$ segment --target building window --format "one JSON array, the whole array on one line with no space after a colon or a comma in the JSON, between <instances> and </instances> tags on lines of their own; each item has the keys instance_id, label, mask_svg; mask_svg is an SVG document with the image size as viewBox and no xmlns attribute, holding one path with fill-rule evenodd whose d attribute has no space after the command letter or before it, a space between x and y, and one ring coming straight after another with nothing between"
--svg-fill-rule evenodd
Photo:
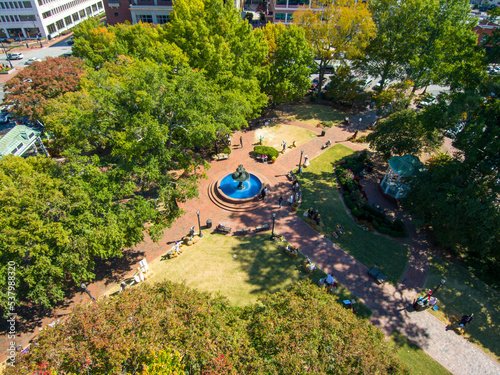
<instances>
[{"instance_id":1,"label":"building window","mask_svg":"<svg viewBox=\"0 0 500 375\"><path fill-rule=\"evenodd\" d=\"M56 20L56 25L58 30L60 30L64 28L65 27L64 22L62 19L57 21Z\"/></svg>"},{"instance_id":2,"label":"building window","mask_svg":"<svg viewBox=\"0 0 500 375\"><path fill-rule=\"evenodd\" d=\"M97 5L95 4L92 5L92 9L95 13L97 10Z\"/></svg>"},{"instance_id":3,"label":"building window","mask_svg":"<svg viewBox=\"0 0 500 375\"><path fill-rule=\"evenodd\" d=\"M103 6L102 2L98 2L98 8L101 9L103 8Z\"/></svg>"},{"instance_id":4,"label":"building window","mask_svg":"<svg viewBox=\"0 0 500 375\"><path fill-rule=\"evenodd\" d=\"M64 20L66 25L68 25L72 23L72 21L71 16L66 16Z\"/></svg>"},{"instance_id":5,"label":"building window","mask_svg":"<svg viewBox=\"0 0 500 375\"><path fill-rule=\"evenodd\" d=\"M153 15L138 15L137 18L138 18L138 22L147 23L153 23L152 16Z\"/></svg>"},{"instance_id":6,"label":"building window","mask_svg":"<svg viewBox=\"0 0 500 375\"><path fill-rule=\"evenodd\" d=\"M50 34L55 33L56 31L55 25L53 24L51 24L47 26L47 29Z\"/></svg>"},{"instance_id":7,"label":"building window","mask_svg":"<svg viewBox=\"0 0 500 375\"><path fill-rule=\"evenodd\" d=\"M92 8L88 7L86 9L86 13L87 15L91 15L92 14L91 9Z\"/></svg>"},{"instance_id":8,"label":"building window","mask_svg":"<svg viewBox=\"0 0 500 375\"><path fill-rule=\"evenodd\" d=\"M36 21L35 15L19 15L20 20L23 21Z\"/></svg>"},{"instance_id":9,"label":"building window","mask_svg":"<svg viewBox=\"0 0 500 375\"><path fill-rule=\"evenodd\" d=\"M5 9L5 6L3 2L0 2L0 5L2 9Z\"/></svg>"},{"instance_id":10,"label":"building window","mask_svg":"<svg viewBox=\"0 0 500 375\"><path fill-rule=\"evenodd\" d=\"M287 0L276 0L276 5L282 5L286 6Z\"/></svg>"},{"instance_id":11,"label":"building window","mask_svg":"<svg viewBox=\"0 0 500 375\"><path fill-rule=\"evenodd\" d=\"M74 22L78 21L79 19L78 13L74 13L72 16Z\"/></svg>"},{"instance_id":12,"label":"building window","mask_svg":"<svg viewBox=\"0 0 500 375\"><path fill-rule=\"evenodd\" d=\"M481 38L481 42L479 43L483 44L487 42L486 41L488 37L488 35L486 34L482 34Z\"/></svg>"},{"instance_id":13,"label":"building window","mask_svg":"<svg viewBox=\"0 0 500 375\"><path fill-rule=\"evenodd\" d=\"M157 20L158 24L164 24L168 23L169 19L169 16L167 15L157 15Z\"/></svg>"},{"instance_id":14,"label":"building window","mask_svg":"<svg viewBox=\"0 0 500 375\"><path fill-rule=\"evenodd\" d=\"M5 19L5 17L4 16L0 16L2 21L2 22L6 22Z\"/></svg>"},{"instance_id":15,"label":"building window","mask_svg":"<svg viewBox=\"0 0 500 375\"><path fill-rule=\"evenodd\" d=\"M276 13L275 17L277 21L278 20L286 20L286 13Z\"/></svg>"},{"instance_id":16,"label":"building window","mask_svg":"<svg viewBox=\"0 0 500 375\"><path fill-rule=\"evenodd\" d=\"M25 8L32 8L32 5L30 1L24 1L23 4Z\"/></svg>"},{"instance_id":17,"label":"building window","mask_svg":"<svg viewBox=\"0 0 500 375\"><path fill-rule=\"evenodd\" d=\"M80 10L79 14L80 16L80 18L85 18L86 14L85 15L85 10Z\"/></svg>"},{"instance_id":18,"label":"building window","mask_svg":"<svg viewBox=\"0 0 500 375\"><path fill-rule=\"evenodd\" d=\"M51 15L51 11L46 11L48 12L44 12L42 15L42 16L44 19L50 17Z\"/></svg>"}]
</instances>

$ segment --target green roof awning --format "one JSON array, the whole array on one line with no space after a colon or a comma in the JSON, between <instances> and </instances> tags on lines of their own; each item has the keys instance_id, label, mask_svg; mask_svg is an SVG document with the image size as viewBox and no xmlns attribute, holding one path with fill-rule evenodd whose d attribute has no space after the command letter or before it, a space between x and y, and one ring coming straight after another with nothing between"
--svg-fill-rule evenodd
<instances>
[{"instance_id":1,"label":"green roof awning","mask_svg":"<svg viewBox=\"0 0 500 375\"><path fill-rule=\"evenodd\" d=\"M395 156L389 160L389 165L392 170L398 175L403 176L412 176L416 175L420 171L425 170L425 166L416 156L412 155L406 155L402 156Z\"/></svg>"}]
</instances>

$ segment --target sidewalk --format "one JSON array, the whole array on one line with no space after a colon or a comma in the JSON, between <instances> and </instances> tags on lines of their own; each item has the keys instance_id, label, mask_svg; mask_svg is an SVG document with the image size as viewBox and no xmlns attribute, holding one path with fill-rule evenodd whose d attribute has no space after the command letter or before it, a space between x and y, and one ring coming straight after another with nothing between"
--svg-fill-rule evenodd
<instances>
[{"instance_id":1,"label":"sidewalk","mask_svg":"<svg viewBox=\"0 0 500 375\"><path fill-rule=\"evenodd\" d=\"M211 162L211 167L207 172L208 178L199 183L200 196L181 205L186 213L167 229L159 244L153 243L149 238L128 252L134 257L135 267L141 258L146 257L149 262L161 256L195 224L197 219L196 211L200 211L202 224L209 218L215 225L220 221L228 224L234 229L252 227L271 221L271 213L276 212L276 232L298 247L326 272L333 272L340 283L348 289L364 303L373 310L372 323L379 326L387 335L396 329L418 344L432 357L453 373L459 375L496 375L500 374L500 365L473 345L452 331L445 331L445 325L427 312L410 312L409 306L423 284L426 276L425 250L410 241L412 252L411 262L401 282L395 287L389 284L377 285L368 277L366 267L306 224L286 206L278 208L279 196L288 197L291 193L291 185L286 176L289 171L298 167L301 150L312 159L323 151L321 147L329 139L333 144L341 143L356 150L362 150L362 145L344 141L354 132L348 128L334 127L327 130L325 137L315 137L297 148L289 149L272 164L261 163L249 157L254 141L254 131L236 132L231 139L238 140L242 135L244 148L234 145L229 160ZM231 212L220 209L210 201L207 190L215 176L234 171L242 163L247 171L264 175L270 182L267 205L251 212ZM119 269L112 263L105 278L87 286L94 296L103 296L112 286L135 273L131 263ZM71 301L71 305L88 302L88 296L78 292ZM7 339L0 342L1 360L5 359ZM34 333L21 335L21 345L26 346ZM321 129L300 123L292 123L320 134ZM68 314L70 307L56 311L58 315ZM44 325L54 319L43 319Z\"/></svg>"}]
</instances>

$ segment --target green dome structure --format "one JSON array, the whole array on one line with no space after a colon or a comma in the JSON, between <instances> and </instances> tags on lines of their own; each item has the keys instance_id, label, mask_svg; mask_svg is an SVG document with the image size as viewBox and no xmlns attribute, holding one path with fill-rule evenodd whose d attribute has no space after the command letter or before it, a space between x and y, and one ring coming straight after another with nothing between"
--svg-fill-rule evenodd
<instances>
[{"instance_id":1,"label":"green dome structure","mask_svg":"<svg viewBox=\"0 0 500 375\"><path fill-rule=\"evenodd\" d=\"M417 175L421 171L426 170L424 165L415 155L405 155L401 156L395 156L389 160L389 167L381 183L381 187L384 193L397 199L404 197L408 191L408 187L404 182L405 178Z\"/></svg>"}]
</instances>

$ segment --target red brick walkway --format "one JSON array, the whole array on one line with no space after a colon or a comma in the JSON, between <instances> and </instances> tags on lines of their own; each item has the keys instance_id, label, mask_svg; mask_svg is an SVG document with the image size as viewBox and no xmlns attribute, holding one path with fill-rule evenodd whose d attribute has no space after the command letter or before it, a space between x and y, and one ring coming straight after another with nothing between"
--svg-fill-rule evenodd
<instances>
[{"instance_id":1,"label":"red brick walkway","mask_svg":"<svg viewBox=\"0 0 500 375\"><path fill-rule=\"evenodd\" d=\"M375 284L367 275L367 268L307 225L284 204L282 208L278 208L278 199L281 195L286 199L291 193L291 185L286 176L288 171L297 168L302 148L310 160L322 152L321 147L327 140L331 140L333 144L340 142L358 151L363 146L344 141L353 131L335 127L328 130L325 137L316 137L294 149L289 149L272 164L263 164L251 158L250 154L253 149L254 131L235 133L232 139L236 141L242 135L244 148L234 145L232 153L228 160L212 162L211 167L207 172L209 179L201 181L199 188L200 196L182 205L186 213L168 229L158 244L153 243L148 239L134 248L151 262L172 247L172 243L187 234L191 226L197 223L196 210L200 211L202 224L209 218L215 225L221 222L235 229L257 226L262 223L270 223L272 212L277 213L276 224L277 232L296 245L320 267L327 272L333 272L340 283L346 287L374 312L371 321L388 333L396 329L418 344L429 354L454 374L500 374L500 368L498 364L475 346L451 331L445 332L445 325L427 312L412 312L408 307L425 280L427 268L425 253L425 243L420 235L413 237L409 244L411 249L411 261L400 284L395 287L387 283L381 286ZM266 176L270 182L267 205L250 212L231 212L220 209L211 202L208 196L207 189L211 181L217 176L234 171L239 164L243 164L248 171ZM102 296L111 286L115 286L125 277L130 277L135 271L131 270L101 281L88 285L94 296ZM78 293L70 303L74 304L88 302L88 296ZM33 334L25 334L20 338L24 347ZM6 347L6 339L0 343L2 349L2 359L5 359ZM375 190L372 185L373 195L372 199L377 199ZM309 125L293 123L310 129ZM412 235L416 235L410 225L409 230ZM319 134L322 130L313 128ZM45 318L44 325L49 321Z\"/></svg>"}]
</instances>

